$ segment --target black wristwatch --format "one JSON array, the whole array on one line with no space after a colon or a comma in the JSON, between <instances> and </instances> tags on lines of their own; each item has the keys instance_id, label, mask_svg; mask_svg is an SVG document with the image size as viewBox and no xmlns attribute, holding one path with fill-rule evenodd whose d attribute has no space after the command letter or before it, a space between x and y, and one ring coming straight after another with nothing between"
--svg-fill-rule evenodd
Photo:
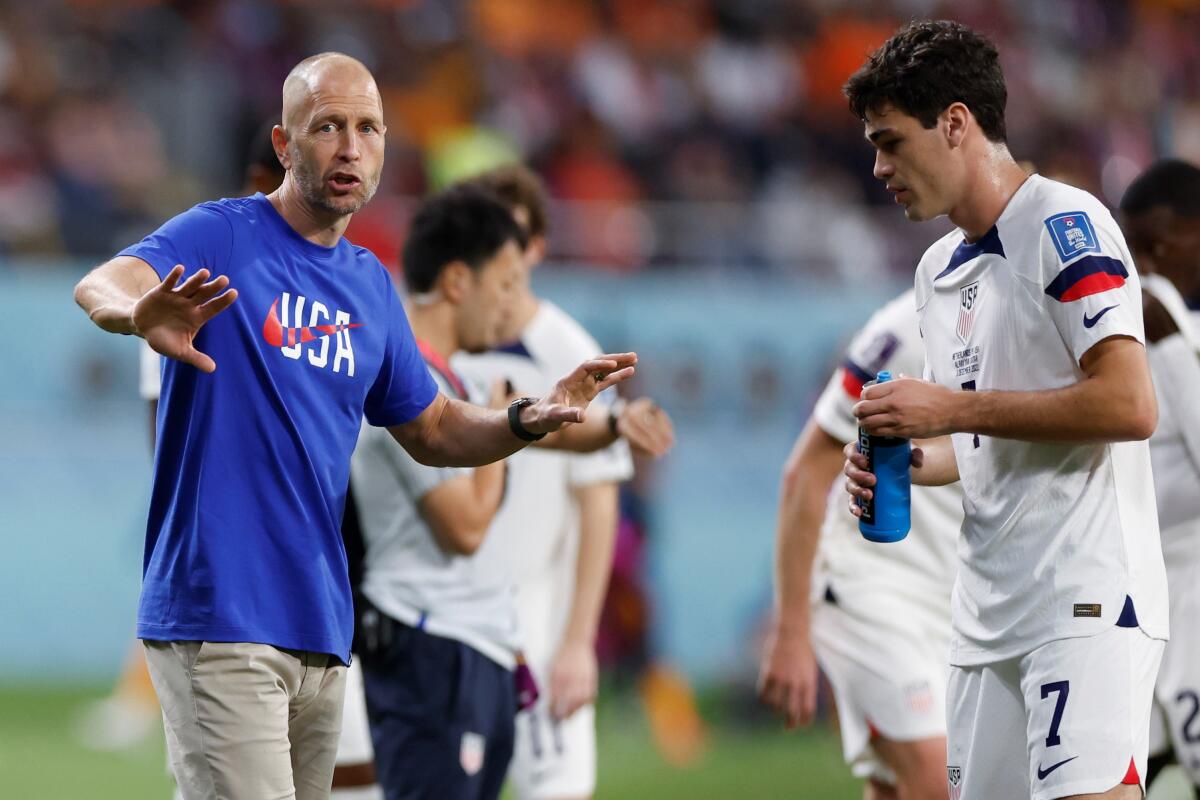
<instances>
[{"instance_id":1,"label":"black wristwatch","mask_svg":"<svg viewBox=\"0 0 1200 800\"><path fill-rule=\"evenodd\" d=\"M546 434L535 434L524 427L520 420L520 412L526 407L536 402L535 398L524 397L514 400L508 407L508 420L510 429L517 438L527 442L533 442L542 439Z\"/></svg>"}]
</instances>

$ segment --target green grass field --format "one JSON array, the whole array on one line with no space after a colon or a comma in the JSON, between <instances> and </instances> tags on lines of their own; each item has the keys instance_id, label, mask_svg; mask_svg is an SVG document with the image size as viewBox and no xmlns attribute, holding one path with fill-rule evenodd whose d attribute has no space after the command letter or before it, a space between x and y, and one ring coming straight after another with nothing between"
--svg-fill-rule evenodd
<instances>
[{"instance_id":1,"label":"green grass field","mask_svg":"<svg viewBox=\"0 0 1200 800\"><path fill-rule=\"evenodd\" d=\"M601 800L652 798L656 800L765 800L784 797L799 800L857 800L862 791L842 763L836 735L826 729L791 735L744 723L710 724L711 735L704 759L684 770L668 766L657 756L644 720L634 700L617 695L602 705L599 714L600 767L597 797ZM134 750L116 754L91 752L74 742L69 732L72 718L83 703L100 695L100 691L0 688L0 798L16 800L168 800L173 786L166 774L162 740L158 736ZM1190 796L1175 783L1155 788L1153 800L1175 800Z\"/></svg>"},{"instance_id":2,"label":"green grass field","mask_svg":"<svg viewBox=\"0 0 1200 800\"><path fill-rule=\"evenodd\" d=\"M860 789L842 765L836 737L827 731L793 735L776 734L741 725L714 725L706 754L697 765L683 770L668 766L657 756L644 720L634 701L615 696L600 710L600 774L597 798L655 798L659 800L707 798L736 798L740 800L787 797L838 800L860 797ZM23 688L0 689L0 798L20 800L168 800L173 786L166 774L162 740L159 736L134 750L114 754L91 752L74 741L70 734L71 720L82 704L101 695L99 691Z\"/></svg>"}]
</instances>

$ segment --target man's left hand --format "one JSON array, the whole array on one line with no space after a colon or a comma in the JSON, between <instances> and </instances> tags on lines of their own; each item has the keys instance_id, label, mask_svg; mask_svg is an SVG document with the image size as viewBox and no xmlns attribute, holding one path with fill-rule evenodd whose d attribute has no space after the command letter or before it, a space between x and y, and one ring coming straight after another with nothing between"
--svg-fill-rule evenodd
<instances>
[{"instance_id":1,"label":"man's left hand","mask_svg":"<svg viewBox=\"0 0 1200 800\"><path fill-rule=\"evenodd\" d=\"M597 658L593 646L587 642L564 641L554 659L550 672L549 695L549 705L552 716L558 720L565 720L581 707L594 701L597 692L598 678Z\"/></svg>"},{"instance_id":2,"label":"man's left hand","mask_svg":"<svg viewBox=\"0 0 1200 800\"><path fill-rule=\"evenodd\" d=\"M954 408L960 394L938 384L910 378L902 378L866 387L862 394L862 400L854 406L853 413L859 420L859 424L871 434L907 438L931 438L954 432L951 426Z\"/></svg>"},{"instance_id":3,"label":"man's left hand","mask_svg":"<svg viewBox=\"0 0 1200 800\"><path fill-rule=\"evenodd\" d=\"M549 394L521 410L521 424L529 431L536 434L553 432L565 424L583 422L587 407L600 392L629 378L634 374L637 361L636 353L607 354L584 362L571 373L557 382Z\"/></svg>"}]
</instances>

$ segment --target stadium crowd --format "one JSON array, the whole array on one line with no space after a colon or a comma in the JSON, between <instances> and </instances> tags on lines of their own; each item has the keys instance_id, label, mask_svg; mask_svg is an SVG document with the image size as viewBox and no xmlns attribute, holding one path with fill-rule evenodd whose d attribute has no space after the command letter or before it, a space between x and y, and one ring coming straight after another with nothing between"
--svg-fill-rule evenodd
<instances>
[{"instance_id":1,"label":"stadium crowd","mask_svg":"<svg viewBox=\"0 0 1200 800\"><path fill-rule=\"evenodd\" d=\"M931 235L873 208L891 201L870 176L871 153L839 90L866 53L909 18L949 14L990 34L999 45L1008 79L1013 153L1115 204L1134 174L1161 153L1200 159L1200 4L1192 0L1036 0L970 1L704 0L370 0L336 4L255 0L51 0L0 6L0 254L92 256L111 251L197 201L234 192L240 178L233 170L252 135L274 111L282 75L304 54L336 48L359 57L378 75L391 132L383 190L350 234L393 263L413 197L508 156L521 156L545 176L555 202L551 257L627 270L679 266L723 266L857 278L883 267L905 273Z\"/></svg>"}]
</instances>

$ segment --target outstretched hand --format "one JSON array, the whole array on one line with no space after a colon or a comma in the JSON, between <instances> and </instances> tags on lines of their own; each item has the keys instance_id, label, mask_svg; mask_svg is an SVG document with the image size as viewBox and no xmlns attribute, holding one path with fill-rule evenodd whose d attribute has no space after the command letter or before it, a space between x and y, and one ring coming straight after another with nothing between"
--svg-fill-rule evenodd
<instances>
[{"instance_id":1,"label":"outstretched hand","mask_svg":"<svg viewBox=\"0 0 1200 800\"><path fill-rule=\"evenodd\" d=\"M238 296L236 288L226 291L230 280L223 275L209 281L210 271L202 268L180 284L185 269L183 265L176 265L159 285L149 290L135 304L132 313L134 327L152 349L163 355L191 365L207 373L215 372L216 365L212 358L194 348L194 337L201 327L218 314L231 306Z\"/></svg>"},{"instance_id":2,"label":"outstretched hand","mask_svg":"<svg viewBox=\"0 0 1200 800\"><path fill-rule=\"evenodd\" d=\"M651 398L641 397L629 402L621 411L617 419L617 432L638 453L655 458L665 455L674 445L675 435L672 421L666 411L657 405Z\"/></svg>"},{"instance_id":3,"label":"outstretched hand","mask_svg":"<svg viewBox=\"0 0 1200 800\"><path fill-rule=\"evenodd\" d=\"M637 361L636 353L607 354L584 362L571 373L558 381L550 392L536 402L524 408L521 413L521 423L529 431L536 434L554 432L565 424L582 422L586 415L586 409L600 392L629 378L634 374Z\"/></svg>"}]
</instances>

